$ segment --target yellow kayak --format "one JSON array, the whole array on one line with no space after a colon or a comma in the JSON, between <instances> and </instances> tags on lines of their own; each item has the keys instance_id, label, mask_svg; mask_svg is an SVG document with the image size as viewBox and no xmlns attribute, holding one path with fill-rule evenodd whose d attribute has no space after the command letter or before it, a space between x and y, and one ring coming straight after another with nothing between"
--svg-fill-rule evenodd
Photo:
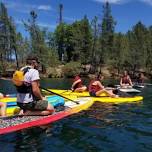
<instances>
[{"instance_id":1,"label":"yellow kayak","mask_svg":"<svg viewBox=\"0 0 152 152\"><path fill-rule=\"evenodd\" d=\"M108 96L106 93L102 93L100 97L92 97L90 98L94 101L107 102L121 103L126 102L130 103L131 102L138 102L143 100L143 97L142 96L126 97L119 97L115 98L109 97ZM50 90L53 94L53 92L62 96L72 99L76 99L78 97L90 97L89 92L85 91L86 92L73 92L70 90L63 90L51 89L47 89Z\"/></svg>"},{"instance_id":2,"label":"yellow kayak","mask_svg":"<svg viewBox=\"0 0 152 152\"><path fill-rule=\"evenodd\" d=\"M12 107L7 108L6 112L7 116L18 114L20 110L20 108L16 106Z\"/></svg>"},{"instance_id":3,"label":"yellow kayak","mask_svg":"<svg viewBox=\"0 0 152 152\"><path fill-rule=\"evenodd\" d=\"M120 97L114 98L105 96L97 97L85 97L85 96L89 96L89 94L90 93L86 92L81 93L73 92L70 90L59 90L51 89L49 90L55 93L60 95L58 96L60 96L73 100L77 100L79 96L81 96L85 99L86 98L86 99L90 98L88 99L92 102L98 101L100 102L113 103L117 104L124 103L128 103L139 102L143 100L143 97L142 96L128 97ZM9 107L11 108L7 108L7 115L12 115L20 110L18 109L20 108L14 107ZM12 97L14 98L5 98L1 99L1 101L6 102L11 102L16 101L16 98ZM48 95L47 97L49 97Z\"/></svg>"},{"instance_id":4,"label":"yellow kayak","mask_svg":"<svg viewBox=\"0 0 152 152\"><path fill-rule=\"evenodd\" d=\"M120 104L121 103L127 103L140 102L144 99L143 98L142 96L136 96L132 97L118 97L114 98L110 97L89 97L91 100L95 102L96 101L110 103ZM75 100L77 99L77 96L71 95L61 95L63 96L70 99Z\"/></svg>"},{"instance_id":5,"label":"yellow kayak","mask_svg":"<svg viewBox=\"0 0 152 152\"><path fill-rule=\"evenodd\" d=\"M0 98L0 102L16 102L16 97L6 97L1 99Z\"/></svg>"},{"instance_id":6,"label":"yellow kayak","mask_svg":"<svg viewBox=\"0 0 152 152\"><path fill-rule=\"evenodd\" d=\"M51 89L46 89L57 94L64 95L70 95L71 96L72 95L80 97L83 97L90 96L90 95L88 91L80 92L74 92L71 90L65 90ZM108 96L108 94L107 93L103 93L99 96ZM49 93L48 91L44 90L43 89L44 92Z\"/></svg>"},{"instance_id":7,"label":"yellow kayak","mask_svg":"<svg viewBox=\"0 0 152 152\"><path fill-rule=\"evenodd\" d=\"M72 106L73 107L74 105L74 111L72 109L73 113L75 111L75 112L79 112L79 111L88 109L94 102L90 97L86 98L87 97L83 98L75 98L77 99L73 101L73 102L69 100L66 101L65 104L66 105L70 106L68 107ZM13 115L17 114L20 110L20 108L16 106L12 107L8 107L6 112L7 114L7 116ZM75 103L76 102L78 103Z\"/></svg>"}]
</instances>

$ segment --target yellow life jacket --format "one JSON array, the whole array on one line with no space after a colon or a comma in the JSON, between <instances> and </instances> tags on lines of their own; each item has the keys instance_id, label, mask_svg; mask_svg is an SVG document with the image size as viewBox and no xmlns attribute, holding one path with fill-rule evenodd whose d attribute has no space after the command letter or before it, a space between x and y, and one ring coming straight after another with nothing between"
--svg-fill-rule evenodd
<instances>
[{"instance_id":1,"label":"yellow life jacket","mask_svg":"<svg viewBox=\"0 0 152 152\"><path fill-rule=\"evenodd\" d=\"M16 70L13 75L12 81L15 86L19 86L23 85L24 81L24 71L18 70Z\"/></svg>"},{"instance_id":2,"label":"yellow life jacket","mask_svg":"<svg viewBox=\"0 0 152 152\"><path fill-rule=\"evenodd\" d=\"M27 86L24 82L24 76L26 72L28 72L29 69L31 69L31 67L25 67L20 70L16 70L13 75L12 81L15 86L16 86L17 92L22 93L27 93L31 92L31 85L29 86L30 85Z\"/></svg>"}]
</instances>

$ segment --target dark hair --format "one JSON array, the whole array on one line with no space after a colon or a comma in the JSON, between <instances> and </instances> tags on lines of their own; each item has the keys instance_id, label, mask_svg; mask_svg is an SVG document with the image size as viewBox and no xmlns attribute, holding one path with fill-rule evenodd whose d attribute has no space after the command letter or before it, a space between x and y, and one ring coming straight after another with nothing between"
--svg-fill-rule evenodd
<instances>
[{"instance_id":1,"label":"dark hair","mask_svg":"<svg viewBox=\"0 0 152 152\"><path fill-rule=\"evenodd\" d=\"M37 57L35 56L29 55L31 56L28 56L26 60L26 64L27 64L31 65L33 62L34 59L38 64L39 62L39 61Z\"/></svg>"},{"instance_id":2,"label":"dark hair","mask_svg":"<svg viewBox=\"0 0 152 152\"><path fill-rule=\"evenodd\" d=\"M103 77L103 74L101 73L96 73L97 80L98 79L99 79Z\"/></svg>"},{"instance_id":3,"label":"dark hair","mask_svg":"<svg viewBox=\"0 0 152 152\"><path fill-rule=\"evenodd\" d=\"M119 90L118 89L114 89L112 92L117 95Z\"/></svg>"}]
</instances>

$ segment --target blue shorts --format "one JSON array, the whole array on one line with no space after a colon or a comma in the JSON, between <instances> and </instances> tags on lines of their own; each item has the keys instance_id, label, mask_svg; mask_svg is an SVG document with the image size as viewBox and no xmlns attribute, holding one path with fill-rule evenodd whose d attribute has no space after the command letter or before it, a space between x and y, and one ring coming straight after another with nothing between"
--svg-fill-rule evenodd
<instances>
[{"instance_id":1,"label":"blue shorts","mask_svg":"<svg viewBox=\"0 0 152 152\"><path fill-rule=\"evenodd\" d=\"M92 91L88 93L91 95L89 96L96 97L96 92Z\"/></svg>"}]
</instances>

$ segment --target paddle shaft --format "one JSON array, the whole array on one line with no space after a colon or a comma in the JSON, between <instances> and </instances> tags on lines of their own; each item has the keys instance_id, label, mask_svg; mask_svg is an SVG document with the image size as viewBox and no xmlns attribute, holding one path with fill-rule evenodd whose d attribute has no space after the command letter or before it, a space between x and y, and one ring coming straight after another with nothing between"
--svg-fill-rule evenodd
<instances>
[{"instance_id":1,"label":"paddle shaft","mask_svg":"<svg viewBox=\"0 0 152 152\"><path fill-rule=\"evenodd\" d=\"M66 97L54 92L42 87L40 88L44 90L45 90L51 93L59 96L71 101L77 104L79 104L79 102Z\"/></svg>"}]
</instances>

